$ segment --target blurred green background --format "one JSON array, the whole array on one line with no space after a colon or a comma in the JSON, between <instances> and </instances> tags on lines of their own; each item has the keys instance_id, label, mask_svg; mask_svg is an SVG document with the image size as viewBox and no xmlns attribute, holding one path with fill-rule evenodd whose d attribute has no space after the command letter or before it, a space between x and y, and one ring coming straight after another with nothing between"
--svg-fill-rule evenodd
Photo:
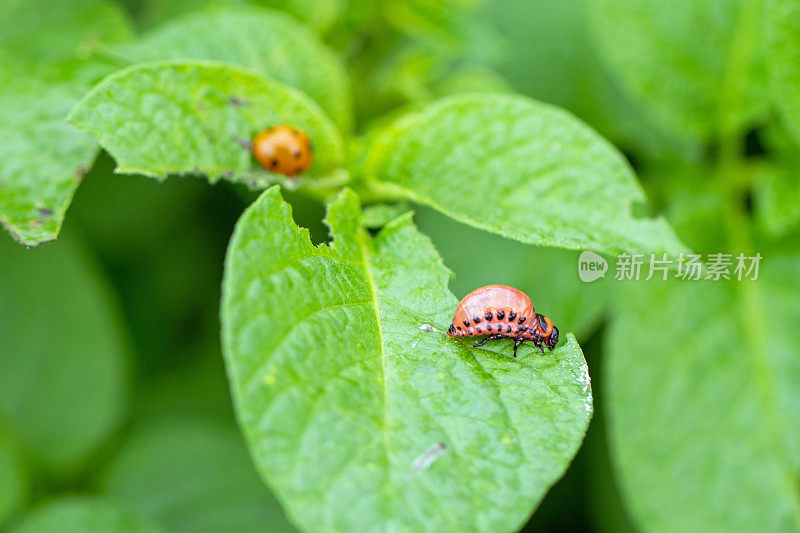
<instances>
[{"instance_id":1,"label":"blurred green background","mask_svg":"<svg viewBox=\"0 0 800 533\"><path fill-rule=\"evenodd\" d=\"M89 509L100 508L102 521L144 531L287 531L292 529L253 468L233 416L219 344L219 304L223 257L235 220L256 194L244 188L187 177L158 181L113 173L114 162L102 152L79 188L58 241L29 250L0 235L0 527L39 532L67 526ZM722 251L728 246L722 220L713 208L726 189L711 177L719 166L722 138L685 134L638 100L602 58L585 0L430 0L267 0L256 3L283 10L310 24L347 64L356 94L356 130L363 133L395 113L451 93L466 91L515 91L568 109L619 146L637 170L651 200L651 212L665 214L688 245L699 251ZM562 330L575 332L588 360L595 394L595 414L583 447L563 479L553 487L524 530L535 531L625 531L635 529L618 490L606 428L607 390L604 374L613 304L623 299L608 279L585 285L577 277L577 252L532 247L463 226L427 208L416 208L416 223L431 237L454 275L450 288L460 298L475 287L497 282L523 288L535 297L537 311L548 314ZM740 126L733 145L746 172L739 213L758 242L787 254L797 254L798 180L793 172L768 170L794 158L795 148L777 121L769 119ZM142 32L173 16L208 5L209 1L123 0L125 11ZM297 223L310 228L314 242L327 240L321 203L286 191ZM787 348L798 356L797 344Z\"/></svg>"}]
</instances>

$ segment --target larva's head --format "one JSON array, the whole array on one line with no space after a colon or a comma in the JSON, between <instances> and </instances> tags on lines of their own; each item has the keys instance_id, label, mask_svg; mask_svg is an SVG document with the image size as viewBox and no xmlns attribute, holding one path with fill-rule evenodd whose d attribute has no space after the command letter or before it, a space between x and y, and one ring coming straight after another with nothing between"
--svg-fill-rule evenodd
<instances>
[{"instance_id":1,"label":"larva's head","mask_svg":"<svg viewBox=\"0 0 800 533\"><path fill-rule=\"evenodd\" d=\"M540 334L543 342L551 351L555 346L559 339L559 331L550 318L540 314L537 314L539 324Z\"/></svg>"},{"instance_id":2,"label":"larva's head","mask_svg":"<svg viewBox=\"0 0 800 533\"><path fill-rule=\"evenodd\" d=\"M544 342L547 347L551 350L555 347L558 342L559 338L559 331L557 327L553 326L552 332L548 338Z\"/></svg>"}]
</instances>

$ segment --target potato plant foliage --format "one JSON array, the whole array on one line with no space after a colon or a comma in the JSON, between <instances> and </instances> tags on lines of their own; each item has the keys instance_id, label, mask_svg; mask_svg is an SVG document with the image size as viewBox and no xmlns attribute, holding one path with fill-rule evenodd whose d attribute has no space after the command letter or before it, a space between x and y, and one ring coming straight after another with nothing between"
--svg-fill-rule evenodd
<instances>
[{"instance_id":1,"label":"potato plant foliage","mask_svg":"<svg viewBox=\"0 0 800 533\"><path fill-rule=\"evenodd\" d=\"M515 531L532 526L654 531L800 530L800 337L797 332L800 264L800 0L659 3L654 0L534 1L156 0L11 0L0 18L0 221L10 237L0 244L0 529L14 531ZM525 343L514 358L509 340L476 346L446 334L459 298L476 287L497 283L520 287L560 329L562 341L546 354ZM258 132L280 123L303 130L311 140L314 163L296 179L268 171L253 159L251 141ZM609 267L597 281L579 281L578 255L586 249ZM733 270L737 254L763 258L762 269L741 280ZM642 258L641 279L623 282L614 270L623 258ZM685 257L697 254L707 262L697 281L681 279ZM730 275L708 280L713 253L729 254ZM672 264L657 275L647 265L657 257Z\"/></svg>"}]
</instances>

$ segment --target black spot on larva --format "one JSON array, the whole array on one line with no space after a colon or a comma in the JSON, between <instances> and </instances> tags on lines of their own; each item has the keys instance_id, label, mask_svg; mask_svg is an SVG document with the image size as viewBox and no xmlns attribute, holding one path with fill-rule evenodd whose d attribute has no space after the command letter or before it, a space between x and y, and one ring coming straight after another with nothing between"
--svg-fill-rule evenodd
<instances>
[{"instance_id":1,"label":"black spot on larva","mask_svg":"<svg viewBox=\"0 0 800 533\"><path fill-rule=\"evenodd\" d=\"M302 155L300 151L298 150L294 152L293 155L295 159L299 159L301 156Z\"/></svg>"},{"instance_id":2,"label":"black spot on larva","mask_svg":"<svg viewBox=\"0 0 800 533\"><path fill-rule=\"evenodd\" d=\"M464 319L466 320L463 321L464 325L464 326L468 327L469 325L469 320Z\"/></svg>"},{"instance_id":3,"label":"black spot on larva","mask_svg":"<svg viewBox=\"0 0 800 533\"><path fill-rule=\"evenodd\" d=\"M457 326L457 330L461 331L462 329L462 327L461 326Z\"/></svg>"},{"instance_id":4,"label":"black spot on larva","mask_svg":"<svg viewBox=\"0 0 800 533\"><path fill-rule=\"evenodd\" d=\"M480 327L479 326L477 329L476 327L476 331L479 335L482 331Z\"/></svg>"},{"instance_id":5,"label":"black spot on larva","mask_svg":"<svg viewBox=\"0 0 800 533\"><path fill-rule=\"evenodd\" d=\"M503 311L498 311L497 314L497 318L498 320L502 320L504 318L505 314Z\"/></svg>"},{"instance_id":6,"label":"black spot on larva","mask_svg":"<svg viewBox=\"0 0 800 533\"><path fill-rule=\"evenodd\" d=\"M279 163L278 159L275 159L275 158L270 161L270 166L274 168L276 168L277 167Z\"/></svg>"},{"instance_id":7,"label":"black spot on larva","mask_svg":"<svg viewBox=\"0 0 800 533\"><path fill-rule=\"evenodd\" d=\"M518 329L524 332L525 331L528 329L528 326L526 325L519 327Z\"/></svg>"},{"instance_id":8,"label":"black spot on larva","mask_svg":"<svg viewBox=\"0 0 800 533\"><path fill-rule=\"evenodd\" d=\"M450 334L454 333L455 330L453 325L451 324L448 330L448 331Z\"/></svg>"},{"instance_id":9,"label":"black spot on larva","mask_svg":"<svg viewBox=\"0 0 800 533\"><path fill-rule=\"evenodd\" d=\"M539 314L538 317L539 324L540 328L544 331L546 331L547 327L546 319L543 315Z\"/></svg>"},{"instance_id":10,"label":"black spot on larva","mask_svg":"<svg viewBox=\"0 0 800 533\"><path fill-rule=\"evenodd\" d=\"M491 332L493 329L491 324L487 325L487 331Z\"/></svg>"},{"instance_id":11,"label":"black spot on larva","mask_svg":"<svg viewBox=\"0 0 800 533\"><path fill-rule=\"evenodd\" d=\"M526 318L527 317L524 316L520 317L520 318L518 322L519 324L523 324L525 322Z\"/></svg>"},{"instance_id":12,"label":"black spot on larva","mask_svg":"<svg viewBox=\"0 0 800 533\"><path fill-rule=\"evenodd\" d=\"M468 330L468 335L474 335L474 329L470 327Z\"/></svg>"},{"instance_id":13,"label":"black spot on larva","mask_svg":"<svg viewBox=\"0 0 800 533\"><path fill-rule=\"evenodd\" d=\"M487 320L492 320L492 313L486 313L484 317Z\"/></svg>"},{"instance_id":14,"label":"black spot on larva","mask_svg":"<svg viewBox=\"0 0 800 533\"><path fill-rule=\"evenodd\" d=\"M516 313L512 313L514 312L510 313L508 318L510 322L511 321L515 319L516 319Z\"/></svg>"},{"instance_id":15,"label":"black spot on larva","mask_svg":"<svg viewBox=\"0 0 800 533\"><path fill-rule=\"evenodd\" d=\"M512 331L512 328L509 324L506 328L506 332L509 333Z\"/></svg>"},{"instance_id":16,"label":"black spot on larva","mask_svg":"<svg viewBox=\"0 0 800 533\"><path fill-rule=\"evenodd\" d=\"M481 323L479 322L481 321L480 317L476 317L478 316L474 317L473 316L473 320L475 324Z\"/></svg>"}]
</instances>

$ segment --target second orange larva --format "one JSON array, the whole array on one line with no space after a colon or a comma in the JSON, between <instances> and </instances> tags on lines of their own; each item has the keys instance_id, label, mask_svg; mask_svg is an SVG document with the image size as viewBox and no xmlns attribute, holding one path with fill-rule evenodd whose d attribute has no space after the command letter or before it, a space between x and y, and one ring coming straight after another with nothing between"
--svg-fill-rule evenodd
<instances>
[{"instance_id":1,"label":"second orange larva","mask_svg":"<svg viewBox=\"0 0 800 533\"><path fill-rule=\"evenodd\" d=\"M289 125L276 125L258 133L252 143L253 156L263 167L273 172L289 176L297 175L307 170L311 165L313 157L311 142L308 136L304 131Z\"/></svg>"}]
</instances>

